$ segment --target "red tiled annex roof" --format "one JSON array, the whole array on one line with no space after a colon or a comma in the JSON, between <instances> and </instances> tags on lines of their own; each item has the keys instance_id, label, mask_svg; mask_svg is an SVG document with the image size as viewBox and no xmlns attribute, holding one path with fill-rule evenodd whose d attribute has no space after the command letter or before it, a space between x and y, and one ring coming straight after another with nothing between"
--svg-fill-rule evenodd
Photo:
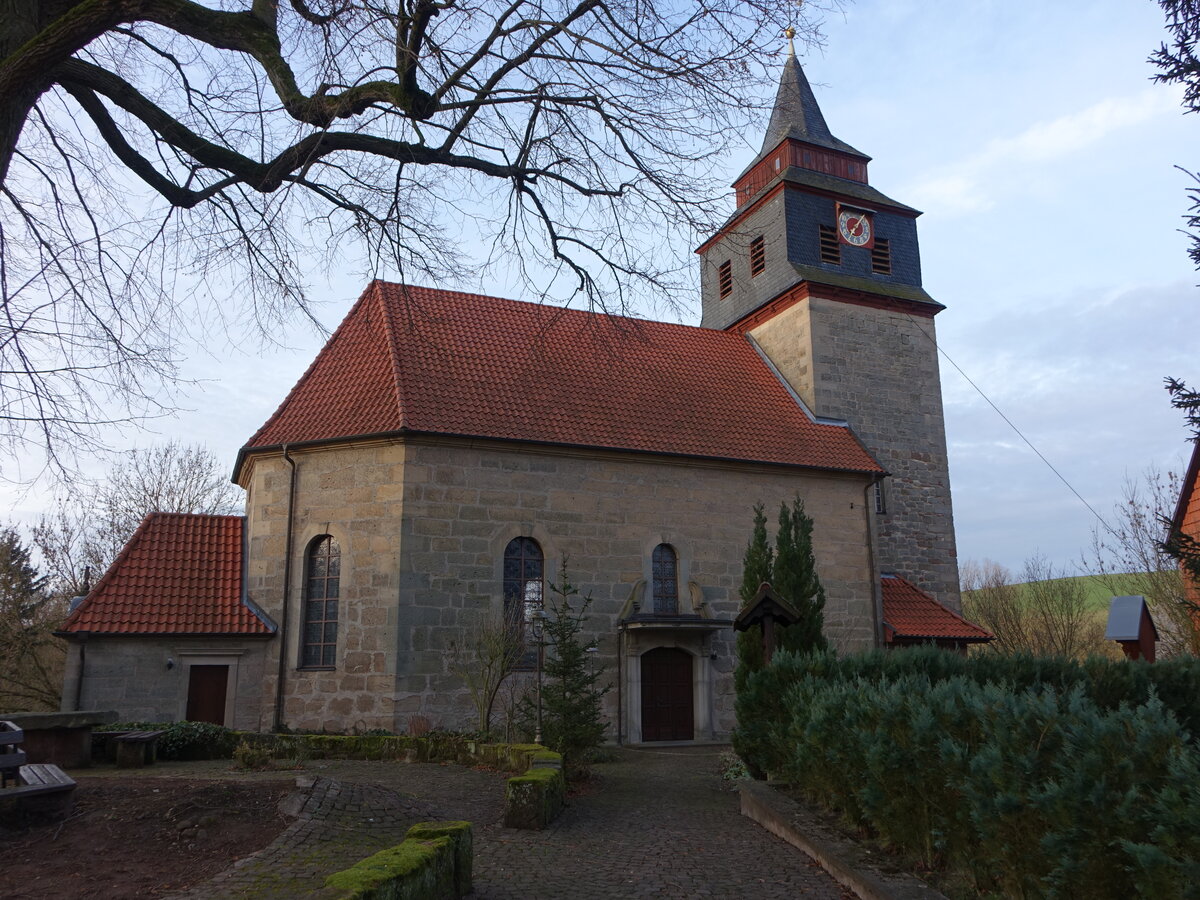
<instances>
[{"instance_id":1,"label":"red tiled annex roof","mask_svg":"<svg viewBox=\"0 0 1200 900\"><path fill-rule=\"evenodd\" d=\"M272 632L265 623L242 602L243 517L230 516L154 513L147 516L105 574L63 625L62 633L141 634L223 634L266 635Z\"/></svg>"},{"instance_id":2,"label":"red tiled annex roof","mask_svg":"<svg viewBox=\"0 0 1200 900\"><path fill-rule=\"evenodd\" d=\"M604 315L537 304L373 281L277 411L242 449L237 466L255 449L404 432L453 435L738 460L875 473L883 470L847 427L812 422L743 334Z\"/></svg>"},{"instance_id":3,"label":"red tiled annex roof","mask_svg":"<svg viewBox=\"0 0 1200 900\"><path fill-rule=\"evenodd\" d=\"M982 642L994 639L993 634L970 622L903 578L893 575L883 575L882 580L883 608L884 623L890 631L888 639L943 639L964 642Z\"/></svg>"}]
</instances>

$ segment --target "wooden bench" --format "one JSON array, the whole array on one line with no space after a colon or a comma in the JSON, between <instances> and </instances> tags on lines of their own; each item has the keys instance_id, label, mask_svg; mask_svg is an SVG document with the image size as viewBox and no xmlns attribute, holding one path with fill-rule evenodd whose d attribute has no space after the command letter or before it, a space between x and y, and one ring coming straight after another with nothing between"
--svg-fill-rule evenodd
<instances>
[{"instance_id":1,"label":"wooden bench","mask_svg":"<svg viewBox=\"0 0 1200 900\"><path fill-rule=\"evenodd\" d=\"M116 744L116 765L123 768L140 767L156 763L157 753L156 745L158 737L165 732L159 729L158 731L134 731L118 735L113 739Z\"/></svg>"},{"instance_id":2,"label":"wooden bench","mask_svg":"<svg viewBox=\"0 0 1200 900\"><path fill-rule=\"evenodd\" d=\"M76 782L57 766L50 764L29 764L20 766L17 785L0 790L0 800L15 799L18 812L27 820L32 818L53 821L65 818L72 811Z\"/></svg>"},{"instance_id":3,"label":"wooden bench","mask_svg":"<svg viewBox=\"0 0 1200 900\"><path fill-rule=\"evenodd\" d=\"M20 747L24 739L24 732L11 722L0 720L0 789L6 788L10 781L16 783L19 775L19 768L26 763L26 754Z\"/></svg>"}]
</instances>

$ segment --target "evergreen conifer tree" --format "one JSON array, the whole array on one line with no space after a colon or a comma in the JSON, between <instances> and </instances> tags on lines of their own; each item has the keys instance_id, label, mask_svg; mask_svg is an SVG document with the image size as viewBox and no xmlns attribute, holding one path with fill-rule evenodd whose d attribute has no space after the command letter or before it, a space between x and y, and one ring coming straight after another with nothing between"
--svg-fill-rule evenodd
<instances>
[{"instance_id":1,"label":"evergreen conifer tree","mask_svg":"<svg viewBox=\"0 0 1200 900\"><path fill-rule=\"evenodd\" d=\"M754 526L751 539L744 554L742 584L740 589L741 609L746 608L754 598L761 584L770 581L772 576L773 553L768 541L763 503L754 506ZM738 663L735 672L735 688L741 693L749 674L763 667L762 635L760 627L754 626L746 631L738 633L736 640Z\"/></svg>"},{"instance_id":2,"label":"evergreen conifer tree","mask_svg":"<svg viewBox=\"0 0 1200 900\"><path fill-rule=\"evenodd\" d=\"M743 609L753 600L761 583L765 581L801 615L799 621L777 632L777 648L803 652L827 649L827 643L822 631L825 594L817 574L812 544L812 520L804 511L803 501L798 496L790 506L781 503L774 553L768 542L763 504L756 505L754 531L744 556L742 584L740 594ZM762 633L758 626L737 634L738 663L735 672L735 689L742 693L750 674L763 668Z\"/></svg>"},{"instance_id":3,"label":"evergreen conifer tree","mask_svg":"<svg viewBox=\"0 0 1200 900\"><path fill-rule=\"evenodd\" d=\"M604 733L601 701L612 685L598 686L604 670L590 671L586 649L579 636L591 601L590 596L582 598L578 611L572 607L572 601L580 592L570 582L564 561L558 583L551 583L550 614L544 625L545 654L542 695L544 745L562 754L568 771L578 768L584 754L601 743Z\"/></svg>"},{"instance_id":4,"label":"evergreen conifer tree","mask_svg":"<svg viewBox=\"0 0 1200 900\"><path fill-rule=\"evenodd\" d=\"M800 652L808 652L827 649L827 642L822 632L825 594L816 571L815 557L812 545L812 519L805 512L802 500L796 496L789 511L786 504L781 504L779 529L771 583L776 592L793 607L801 617L796 623L783 629L779 634L778 648Z\"/></svg>"}]
</instances>

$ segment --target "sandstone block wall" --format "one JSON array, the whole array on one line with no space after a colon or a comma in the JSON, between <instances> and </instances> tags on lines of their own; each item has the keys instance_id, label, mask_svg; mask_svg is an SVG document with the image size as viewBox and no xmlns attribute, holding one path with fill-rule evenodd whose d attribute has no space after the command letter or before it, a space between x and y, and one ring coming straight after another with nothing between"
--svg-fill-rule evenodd
<instances>
[{"instance_id":1,"label":"sandstone block wall","mask_svg":"<svg viewBox=\"0 0 1200 900\"><path fill-rule=\"evenodd\" d=\"M827 592L826 629L834 643L850 649L873 646L876 632L875 590L864 501L865 477L731 464L710 464L614 453L544 449L454 440L414 439L407 443L350 446L293 453L298 474L289 635L286 642L285 721L291 727L341 729L385 727L404 732L412 715L426 716L437 727L472 727L470 697L447 668L451 651L478 618L503 610L503 549L516 536L532 536L542 546L548 582L566 560L572 582L594 600L588 630L599 646L597 662L616 683L617 621L623 606L639 580L649 580L652 549L669 542L678 553L682 608L688 606L686 584L696 582L714 617L734 617L743 555L752 527L752 504L762 500L773 520L780 503L800 494L815 522L814 535L819 571ZM249 594L277 623L282 620L283 548L286 531L287 465L277 456L256 461L248 484ZM336 669L328 672L296 669L304 549L313 537L329 533L342 541L342 607ZM722 733L732 726L733 633L726 629L710 639L715 727ZM267 660L263 709L273 706L275 661ZM615 733L617 699L615 690L606 700ZM625 696L626 711L641 698Z\"/></svg>"},{"instance_id":2,"label":"sandstone block wall","mask_svg":"<svg viewBox=\"0 0 1200 900\"><path fill-rule=\"evenodd\" d=\"M958 572L934 319L814 297L797 303L750 333L815 414L846 420L891 475L884 483L886 513L877 517L877 555L880 567L909 579L957 610L960 606Z\"/></svg>"},{"instance_id":3,"label":"sandstone block wall","mask_svg":"<svg viewBox=\"0 0 1200 900\"><path fill-rule=\"evenodd\" d=\"M337 730L394 728L394 689L399 567L405 450L400 442L341 446L292 454L296 473L289 600L285 614L284 589L290 467L281 455L256 459L247 482L247 595L284 630L284 639L271 641L262 688L262 718L270 728L274 713L280 651L285 655L283 722L293 727ZM299 667L306 555L314 540L328 533L340 543L341 565L337 665L329 670Z\"/></svg>"}]
</instances>

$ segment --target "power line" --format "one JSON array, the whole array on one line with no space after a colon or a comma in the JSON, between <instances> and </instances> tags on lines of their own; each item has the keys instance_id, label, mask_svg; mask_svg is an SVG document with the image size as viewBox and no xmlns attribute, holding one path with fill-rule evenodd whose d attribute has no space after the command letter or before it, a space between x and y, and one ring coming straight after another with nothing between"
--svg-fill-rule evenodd
<instances>
[{"instance_id":1,"label":"power line","mask_svg":"<svg viewBox=\"0 0 1200 900\"><path fill-rule=\"evenodd\" d=\"M933 336L914 318L905 312L906 317L921 331L937 350L1001 418L1089 511L1110 535L1119 540L1121 539L1108 523L1066 478L998 406L957 363Z\"/></svg>"}]
</instances>

